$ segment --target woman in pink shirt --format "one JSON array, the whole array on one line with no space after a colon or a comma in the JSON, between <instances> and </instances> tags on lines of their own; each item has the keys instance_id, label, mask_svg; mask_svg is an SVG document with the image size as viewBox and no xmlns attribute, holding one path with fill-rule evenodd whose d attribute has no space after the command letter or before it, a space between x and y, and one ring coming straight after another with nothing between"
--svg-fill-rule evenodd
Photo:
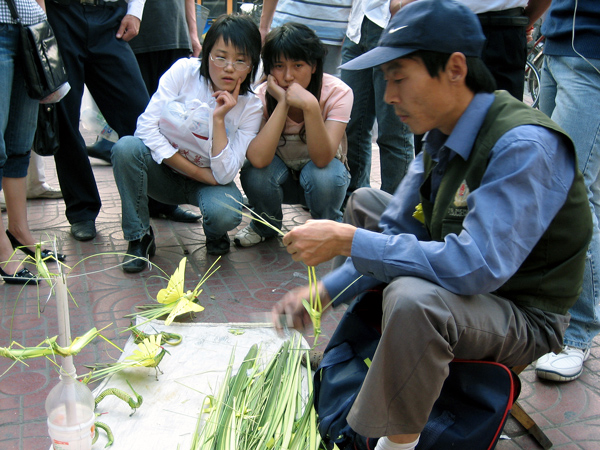
<instances>
[{"instance_id":1,"label":"woman in pink shirt","mask_svg":"<svg viewBox=\"0 0 600 450\"><path fill-rule=\"evenodd\" d=\"M342 221L341 208L350 177L346 164L346 144L345 129L350 117L353 99L352 89L336 77L323 73L323 59L327 51L313 31L304 25L296 23L288 23L271 31L266 37L262 52L263 65L267 80L257 88L256 92L263 102L263 120L259 133L249 146L241 173L242 186L254 210L278 229L282 226L282 204L301 204L309 208L312 218ZM244 247L255 245L276 234L272 229L258 222L254 221L235 236L236 245Z\"/></svg>"}]
</instances>

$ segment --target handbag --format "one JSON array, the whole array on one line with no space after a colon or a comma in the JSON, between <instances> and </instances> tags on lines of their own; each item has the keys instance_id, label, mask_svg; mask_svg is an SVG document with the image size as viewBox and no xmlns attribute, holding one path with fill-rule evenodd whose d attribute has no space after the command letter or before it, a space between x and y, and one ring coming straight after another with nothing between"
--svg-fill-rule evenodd
<instances>
[{"instance_id":1,"label":"handbag","mask_svg":"<svg viewBox=\"0 0 600 450\"><path fill-rule=\"evenodd\" d=\"M37 127L32 148L34 152L41 156L53 156L58 150L60 145L59 136L57 106L56 104L39 104Z\"/></svg>"},{"instance_id":2,"label":"handbag","mask_svg":"<svg viewBox=\"0 0 600 450\"><path fill-rule=\"evenodd\" d=\"M301 171L304 166L311 160L309 154L307 145L298 134L286 134L280 138L276 151L276 155L282 160L287 167L295 171ZM347 162L347 138L345 132L336 151L335 158L339 159L344 164L347 169L349 169Z\"/></svg>"},{"instance_id":3,"label":"handbag","mask_svg":"<svg viewBox=\"0 0 600 450\"><path fill-rule=\"evenodd\" d=\"M57 41L49 22L45 20L33 25L22 25L14 0L8 0L7 2L13 18L18 24L20 28L20 57L28 95L35 100L42 100L63 87L68 81L67 73L59 51Z\"/></svg>"},{"instance_id":4,"label":"handbag","mask_svg":"<svg viewBox=\"0 0 600 450\"><path fill-rule=\"evenodd\" d=\"M504 365L495 362L454 360L449 364L449 374L443 385L440 396L434 405L416 448L418 450L491 450L495 448L508 414L520 391L520 383L517 375ZM347 422L346 418L361 388L380 339L381 303L381 291L369 291L360 295L345 313L324 352L323 359L314 375L314 403L318 418L318 429L325 445L330 450L336 446L341 450L374 450L378 439L361 436L354 432Z\"/></svg>"}]
</instances>

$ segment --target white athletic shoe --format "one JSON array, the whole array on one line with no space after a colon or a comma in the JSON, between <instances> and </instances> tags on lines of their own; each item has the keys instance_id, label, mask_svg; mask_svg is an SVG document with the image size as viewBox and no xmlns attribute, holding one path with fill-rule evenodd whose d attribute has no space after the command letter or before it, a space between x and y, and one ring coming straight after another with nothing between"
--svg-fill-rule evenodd
<instances>
[{"instance_id":1,"label":"white athletic shoe","mask_svg":"<svg viewBox=\"0 0 600 450\"><path fill-rule=\"evenodd\" d=\"M245 247L250 247L262 242L267 238L261 236L249 225L243 229L236 234L234 238L234 242L236 246Z\"/></svg>"},{"instance_id":2,"label":"white athletic shoe","mask_svg":"<svg viewBox=\"0 0 600 450\"><path fill-rule=\"evenodd\" d=\"M535 368L537 377L549 380L565 382L575 380L581 375L583 368L583 364L588 358L590 354L590 349L586 350L565 346L561 352L557 354L553 353L548 353L537 360Z\"/></svg>"}]
</instances>

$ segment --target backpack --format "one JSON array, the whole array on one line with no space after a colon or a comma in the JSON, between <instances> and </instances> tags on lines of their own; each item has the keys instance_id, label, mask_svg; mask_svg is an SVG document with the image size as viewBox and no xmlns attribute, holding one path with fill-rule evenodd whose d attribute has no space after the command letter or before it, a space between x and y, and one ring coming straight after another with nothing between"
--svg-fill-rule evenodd
<instances>
[{"instance_id":1,"label":"backpack","mask_svg":"<svg viewBox=\"0 0 600 450\"><path fill-rule=\"evenodd\" d=\"M439 398L435 403L426 426L421 434L417 450L493 450L496 445L511 408L520 393L520 383L517 375L504 365L495 362L455 360L449 364L449 375L445 381ZM333 450L334 444L341 450L374 450L378 438L368 438L357 434L348 425L346 418L360 390L368 369L367 361L372 360L380 338L381 306L381 290L364 292L355 300L345 313L324 352L323 358L314 375L314 403L318 418L319 432L328 450Z\"/></svg>"}]
</instances>

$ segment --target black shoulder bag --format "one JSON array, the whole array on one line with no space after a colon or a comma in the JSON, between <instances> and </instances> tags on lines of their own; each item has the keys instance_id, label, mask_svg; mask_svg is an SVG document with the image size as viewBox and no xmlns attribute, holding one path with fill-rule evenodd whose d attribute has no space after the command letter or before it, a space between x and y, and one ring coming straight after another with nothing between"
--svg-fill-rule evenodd
<instances>
[{"instance_id":1,"label":"black shoulder bag","mask_svg":"<svg viewBox=\"0 0 600 450\"><path fill-rule=\"evenodd\" d=\"M22 63L23 73L29 97L36 100L42 100L59 89L68 81L67 73L59 51L57 41L49 22L45 20L33 25L22 25L14 0L7 0L12 17L18 24L20 28L20 49L19 56Z\"/></svg>"}]
</instances>

